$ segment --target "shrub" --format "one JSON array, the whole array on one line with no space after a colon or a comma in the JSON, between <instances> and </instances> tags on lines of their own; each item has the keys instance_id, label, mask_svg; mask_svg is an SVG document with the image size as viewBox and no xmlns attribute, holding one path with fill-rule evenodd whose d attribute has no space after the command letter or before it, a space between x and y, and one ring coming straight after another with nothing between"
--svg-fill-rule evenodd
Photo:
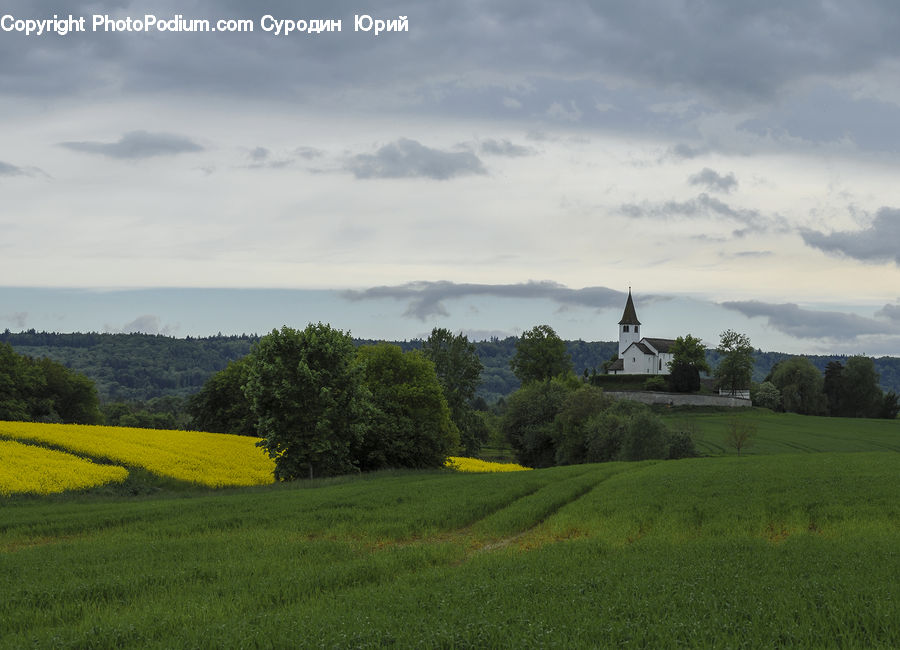
<instances>
[{"instance_id":1,"label":"shrub","mask_svg":"<svg viewBox=\"0 0 900 650\"><path fill-rule=\"evenodd\" d=\"M666 391L668 386L664 377L657 375L645 379L644 386L644 390L651 391Z\"/></svg>"}]
</instances>

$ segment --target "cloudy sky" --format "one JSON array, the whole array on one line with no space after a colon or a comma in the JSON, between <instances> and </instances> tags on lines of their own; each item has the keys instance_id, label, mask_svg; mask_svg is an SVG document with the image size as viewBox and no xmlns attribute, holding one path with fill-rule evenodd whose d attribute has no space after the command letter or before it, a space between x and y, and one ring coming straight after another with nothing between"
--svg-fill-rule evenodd
<instances>
[{"instance_id":1,"label":"cloudy sky","mask_svg":"<svg viewBox=\"0 0 900 650\"><path fill-rule=\"evenodd\" d=\"M155 331L178 335L258 331L323 319L363 337L407 338L441 325L478 334L512 334L548 322L567 338L611 341L630 285L647 335L669 337L691 332L714 346L725 327L744 332L762 349L900 355L900 12L889 0L730 3L659 0L600 2L470 1L172 2L0 0L0 329ZM143 21L146 14L169 19L249 19L253 33L93 32L93 15ZM342 32L275 34L263 30L266 14L278 19L341 19ZM15 27L54 16L85 18L85 33L26 35ZM380 19L409 18L406 32L355 31L355 14Z\"/></svg>"}]
</instances>

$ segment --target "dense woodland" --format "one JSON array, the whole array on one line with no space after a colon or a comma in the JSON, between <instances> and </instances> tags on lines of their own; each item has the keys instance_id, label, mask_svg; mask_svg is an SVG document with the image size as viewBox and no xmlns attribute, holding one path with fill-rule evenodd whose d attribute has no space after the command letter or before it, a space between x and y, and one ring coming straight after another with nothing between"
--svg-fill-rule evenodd
<instances>
[{"instance_id":1,"label":"dense woodland","mask_svg":"<svg viewBox=\"0 0 900 650\"><path fill-rule=\"evenodd\" d=\"M94 381L102 402L142 402L161 397L186 397L197 392L213 374L225 368L229 362L245 356L259 337L255 335L174 338L161 335L88 333L63 334L29 331L14 333L7 331L0 333L0 343L9 343L18 353L37 358L49 358L87 376ZM491 404L515 391L520 385L508 364L515 354L516 337L473 342L483 366L482 379L477 394ZM566 348L571 357L576 374L582 375L584 370L601 372L604 363L617 353L617 342L588 342L566 341ZM900 357L874 358L882 389L900 392ZM789 354L755 350L752 381L762 382L777 362L790 358ZM805 355L823 374L830 361L846 362L846 355ZM393 341L405 351L422 348L422 340ZM713 348L706 352L710 367L718 366L719 356ZM357 339L356 344L371 344L376 341Z\"/></svg>"},{"instance_id":2,"label":"dense woodland","mask_svg":"<svg viewBox=\"0 0 900 650\"><path fill-rule=\"evenodd\" d=\"M260 338L254 335L175 338L159 335L88 333L65 334L30 331L14 333L7 331L0 333L0 344L7 344L18 353L36 359L47 358L89 378L94 383L106 423L116 425L152 427L184 427L192 424L187 409L189 398L198 393L213 375L223 370L231 362L245 357ZM515 354L518 337L474 342L476 353L482 364L481 380L474 395L486 404L496 404L501 398L505 400L522 385L509 364ZM617 353L617 342L566 341L565 345L576 375L602 373L603 364ZM883 357L873 360L881 388L886 391L900 392L900 358ZM754 350L753 382L764 382L778 362L790 359L792 355ZM846 356L806 356L808 360L824 375L829 363L836 361L846 364ZM395 342L404 351L423 348L423 340ZM705 352L710 366L715 369L720 360L715 348ZM355 345L371 344L375 341L356 339Z\"/></svg>"}]
</instances>

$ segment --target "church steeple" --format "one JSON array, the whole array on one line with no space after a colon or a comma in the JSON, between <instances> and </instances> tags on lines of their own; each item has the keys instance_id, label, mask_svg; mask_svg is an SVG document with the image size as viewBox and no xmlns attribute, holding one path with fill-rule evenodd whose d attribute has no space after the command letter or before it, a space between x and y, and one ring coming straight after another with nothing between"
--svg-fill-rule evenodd
<instances>
[{"instance_id":1,"label":"church steeple","mask_svg":"<svg viewBox=\"0 0 900 650\"><path fill-rule=\"evenodd\" d=\"M639 332L641 324L636 315L636 311L631 292L631 287L629 287L628 296L622 318L619 322L619 358L623 358L624 351L633 343L640 341L640 334Z\"/></svg>"},{"instance_id":2,"label":"church steeple","mask_svg":"<svg viewBox=\"0 0 900 650\"><path fill-rule=\"evenodd\" d=\"M619 322L619 325L627 324L632 325L640 325L641 323L637 318L631 291L631 286L629 290L626 304L622 318Z\"/></svg>"}]
</instances>

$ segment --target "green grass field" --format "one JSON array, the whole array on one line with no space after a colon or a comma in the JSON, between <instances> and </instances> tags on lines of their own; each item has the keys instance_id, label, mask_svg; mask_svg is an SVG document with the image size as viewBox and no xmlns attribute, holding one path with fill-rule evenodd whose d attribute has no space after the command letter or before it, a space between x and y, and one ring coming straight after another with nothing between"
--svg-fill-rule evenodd
<instances>
[{"instance_id":1,"label":"green grass field","mask_svg":"<svg viewBox=\"0 0 900 650\"><path fill-rule=\"evenodd\" d=\"M865 449L897 449L900 425L809 419L750 412L761 420L753 456L728 455L676 461L574 466L503 474L466 475L447 472L399 472L251 488L171 490L131 497L104 490L52 497L18 497L0 502L0 647L570 647L900 647L900 453ZM714 450L725 421L722 414L692 415L705 445Z\"/></svg>"},{"instance_id":2,"label":"green grass field","mask_svg":"<svg viewBox=\"0 0 900 650\"><path fill-rule=\"evenodd\" d=\"M737 453L727 443L726 436L730 422L736 418L752 421L757 429L752 445L741 453L751 455L793 453L873 451L900 451L900 420L838 418L803 416L787 413L776 413L763 409L752 409L728 411L682 410L676 409L672 412L661 412L663 419L671 429L691 431L700 454L716 456Z\"/></svg>"}]
</instances>

